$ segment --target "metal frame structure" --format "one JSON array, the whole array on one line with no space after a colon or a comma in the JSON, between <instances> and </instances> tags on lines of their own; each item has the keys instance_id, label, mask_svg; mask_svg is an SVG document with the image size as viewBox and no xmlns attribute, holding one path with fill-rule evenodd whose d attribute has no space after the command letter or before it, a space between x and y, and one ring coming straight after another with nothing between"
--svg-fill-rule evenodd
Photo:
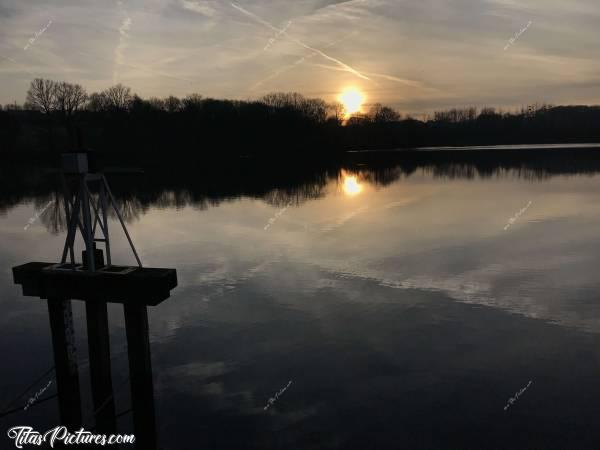
<instances>
[{"instance_id":1,"label":"metal frame structure","mask_svg":"<svg viewBox=\"0 0 600 450\"><path fill-rule=\"evenodd\" d=\"M139 267L143 267L139 257L107 181L103 174L89 173L87 171L77 174L77 180L68 180L69 174L63 173L64 201L65 214L67 221L68 231L60 263L64 269L68 255L70 260L68 267L73 270L83 269L76 263L74 246L78 228L84 241L86 251L84 255L86 259L83 266L84 270L94 271L98 270L95 257L96 243L104 243L106 256L107 267L112 266L110 247L110 240L108 226L108 210L111 205L119 220ZM97 184L97 195L92 194L92 185ZM69 181L73 181L75 189L69 189ZM97 228L101 229L101 237L96 237Z\"/></svg>"},{"instance_id":2,"label":"metal frame structure","mask_svg":"<svg viewBox=\"0 0 600 450\"><path fill-rule=\"evenodd\" d=\"M105 434L114 434L116 430L116 416L112 383L110 345L107 302L123 304L129 361L129 376L136 450L157 450L156 430L147 307L157 305L170 297L170 293L177 285L176 269L143 267L110 188L102 172L97 169L92 153L67 153L62 155L63 169L64 207L68 230L60 263L30 262L13 268L14 283L22 285L24 295L47 300L52 336L61 422L76 431L82 424L81 397L75 345L71 300L76 299L85 301L92 398L97 429ZM111 206L115 211L139 267L112 265L107 215ZM79 230L85 245L82 255L83 265L75 262L75 240ZM105 266L103 249L96 249L96 243L104 243L107 261Z\"/></svg>"}]
</instances>

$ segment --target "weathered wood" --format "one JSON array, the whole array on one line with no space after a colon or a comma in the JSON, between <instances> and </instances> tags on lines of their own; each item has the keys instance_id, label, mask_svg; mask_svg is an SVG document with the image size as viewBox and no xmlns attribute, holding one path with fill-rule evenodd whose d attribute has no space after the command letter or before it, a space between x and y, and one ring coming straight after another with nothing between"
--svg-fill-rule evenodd
<instances>
[{"instance_id":1,"label":"weathered wood","mask_svg":"<svg viewBox=\"0 0 600 450\"><path fill-rule=\"evenodd\" d=\"M61 422L71 430L78 430L82 423L80 390L72 313L71 301L63 298L48 298L48 306L51 329L59 404L59 411Z\"/></svg>"},{"instance_id":2,"label":"weathered wood","mask_svg":"<svg viewBox=\"0 0 600 450\"><path fill-rule=\"evenodd\" d=\"M105 434L114 434L116 430L115 405L113 395L113 390L111 372L111 362L107 304L98 302L86 302L86 313L90 369L92 393L97 430Z\"/></svg>"},{"instance_id":3,"label":"weathered wood","mask_svg":"<svg viewBox=\"0 0 600 450\"><path fill-rule=\"evenodd\" d=\"M157 450L154 399L148 322L146 306L125 304L124 309L127 339L133 416L134 428L136 439L136 449L143 450Z\"/></svg>"},{"instance_id":4,"label":"weathered wood","mask_svg":"<svg viewBox=\"0 0 600 450\"><path fill-rule=\"evenodd\" d=\"M170 296L170 291L177 286L177 277L175 269L162 268L145 268L122 266L108 266L94 272L82 270L72 270L55 263L39 262L33 262L13 267L14 283L22 285L23 295L44 298L64 298L94 301L153 306L157 305Z\"/></svg>"},{"instance_id":5,"label":"weathered wood","mask_svg":"<svg viewBox=\"0 0 600 450\"><path fill-rule=\"evenodd\" d=\"M156 450L156 430L147 311L147 306L154 306L169 298L171 290L177 286L176 269L143 267L118 207L104 176L95 166L88 167L88 154L64 154L63 159L65 174L78 175L69 181L77 182L73 200L67 180L63 178L65 193L65 210L68 226L68 232L60 263L33 262L13 267L14 282L21 285L24 295L47 299L49 309L62 423L74 431L81 425L81 408L78 373L76 364L71 307L71 299L85 300L92 389L97 431L112 435L116 430L115 405L112 386L107 302L124 304L130 373L133 415L137 450ZM133 252L139 267L113 266L111 260L107 213L108 205L113 207ZM78 227L86 247L82 256L83 264L76 264L74 256L74 244ZM99 197L96 204L89 182L99 182ZM104 242L108 263L105 267L102 249L95 248L98 242ZM104 237L96 237L96 225L99 225ZM67 254L71 260L67 264Z\"/></svg>"}]
</instances>

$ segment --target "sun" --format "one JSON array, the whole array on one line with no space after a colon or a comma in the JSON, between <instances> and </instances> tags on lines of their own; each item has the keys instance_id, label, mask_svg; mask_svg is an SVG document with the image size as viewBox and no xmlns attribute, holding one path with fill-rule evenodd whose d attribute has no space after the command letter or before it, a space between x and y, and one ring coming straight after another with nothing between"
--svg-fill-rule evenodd
<instances>
[{"instance_id":1,"label":"sun","mask_svg":"<svg viewBox=\"0 0 600 450\"><path fill-rule=\"evenodd\" d=\"M348 88L339 95L338 99L344 107L344 111L347 118L356 113L361 111L362 106L365 100L364 94L355 88Z\"/></svg>"}]
</instances>

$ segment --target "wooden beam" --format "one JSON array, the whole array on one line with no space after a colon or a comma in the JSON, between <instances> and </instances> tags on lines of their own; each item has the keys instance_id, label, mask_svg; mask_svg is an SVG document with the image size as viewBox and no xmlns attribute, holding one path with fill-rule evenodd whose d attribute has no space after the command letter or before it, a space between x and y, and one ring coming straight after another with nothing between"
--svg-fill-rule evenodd
<instances>
[{"instance_id":1,"label":"wooden beam","mask_svg":"<svg viewBox=\"0 0 600 450\"><path fill-rule=\"evenodd\" d=\"M80 388L77 362L71 301L63 298L52 298L47 301L48 306L52 338L56 377L59 401L59 410L61 422L71 430L77 430L82 426Z\"/></svg>"},{"instance_id":2,"label":"wooden beam","mask_svg":"<svg viewBox=\"0 0 600 450\"><path fill-rule=\"evenodd\" d=\"M156 439L156 433L154 399L148 322L146 306L124 304L124 309L128 349L131 392L136 449L143 450L156 450L157 446Z\"/></svg>"},{"instance_id":3,"label":"wooden beam","mask_svg":"<svg viewBox=\"0 0 600 450\"><path fill-rule=\"evenodd\" d=\"M109 331L107 308L107 304L99 302L86 302L86 316L92 393L97 430L104 434L114 434L116 430L115 408L112 382Z\"/></svg>"},{"instance_id":4,"label":"wooden beam","mask_svg":"<svg viewBox=\"0 0 600 450\"><path fill-rule=\"evenodd\" d=\"M177 287L177 277L175 269L160 268L145 268L121 266L108 266L94 272L82 270L73 270L55 263L33 262L13 268L14 283L22 285L24 295L45 298L65 298L91 301L108 302L154 306L169 298L171 289Z\"/></svg>"}]
</instances>

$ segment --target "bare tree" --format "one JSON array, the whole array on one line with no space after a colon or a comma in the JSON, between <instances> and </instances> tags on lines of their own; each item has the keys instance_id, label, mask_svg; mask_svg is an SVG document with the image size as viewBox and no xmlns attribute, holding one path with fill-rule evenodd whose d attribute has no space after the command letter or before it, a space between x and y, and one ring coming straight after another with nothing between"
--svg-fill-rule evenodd
<instances>
[{"instance_id":1,"label":"bare tree","mask_svg":"<svg viewBox=\"0 0 600 450\"><path fill-rule=\"evenodd\" d=\"M105 94L102 92L100 93L93 93L89 96L89 100L86 107L89 111L96 112L100 112L108 110L108 102Z\"/></svg>"},{"instance_id":2,"label":"bare tree","mask_svg":"<svg viewBox=\"0 0 600 450\"><path fill-rule=\"evenodd\" d=\"M130 106L133 99L130 88L123 85L119 83L119 84L113 86L102 92L106 98L108 108L115 110L128 110Z\"/></svg>"},{"instance_id":3,"label":"bare tree","mask_svg":"<svg viewBox=\"0 0 600 450\"><path fill-rule=\"evenodd\" d=\"M299 93L294 93L276 92L274 93L270 93L264 96L260 99L261 103L262 103L273 108L288 108L297 109L305 102L305 98Z\"/></svg>"},{"instance_id":4,"label":"bare tree","mask_svg":"<svg viewBox=\"0 0 600 450\"><path fill-rule=\"evenodd\" d=\"M362 126L367 125L372 122L371 121L370 117L366 115L356 113L352 115L352 116L348 118L346 122L346 126Z\"/></svg>"},{"instance_id":5,"label":"bare tree","mask_svg":"<svg viewBox=\"0 0 600 450\"><path fill-rule=\"evenodd\" d=\"M81 147L81 142L76 146L75 133L73 119L74 114L84 105L87 100L87 94L85 90L81 85L64 82L57 82L55 85L55 108L60 114L69 137L69 142L72 149L76 151L76 147ZM81 139L80 134L77 138Z\"/></svg>"},{"instance_id":6,"label":"bare tree","mask_svg":"<svg viewBox=\"0 0 600 450\"><path fill-rule=\"evenodd\" d=\"M182 106L185 111L190 112L197 112L202 109L203 99L201 95L197 94L192 94L184 98L182 102Z\"/></svg>"},{"instance_id":7,"label":"bare tree","mask_svg":"<svg viewBox=\"0 0 600 450\"><path fill-rule=\"evenodd\" d=\"M14 103L10 104L6 104L4 107L4 111L20 111L27 108L27 105L22 106L17 104L16 100ZM1 104L0 106L0 112L2 109Z\"/></svg>"},{"instance_id":8,"label":"bare tree","mask_svg":"<svg viewBox=\"0 0 600 450\"><path fill-rule=\"evenodd\" d=\"M165 110L165 100L155 97L151 97L147 102L151 107L152 109L157 110Z\"/></svg>"},{"instance_id":9,"label":"bare tree","mask_svg":"<svg viewBox=\"0 0 600 450\"><path fill-rule=\"evenodd\" d=\"M178 98L174 96L170 96L164 100L164 105L165 109L167 112L172 113L180 111L182 107L182 101Z\"/></svg>"},{"instance_id":10,"label":"bare tree","mask_svg":"<svg viewBox=\"0 0 600 450\"><path fill-rule=\"evenodd\" d=\"M56 83L53 81L40 78L36 78L31 83L27 93L26 102L26 108L34 110L41 111L46 117L48 145L50 151L54 151L54 138L52 114L56 106Z\"/></svg>"},{"instance_id":11,"label":"bare tree","mask_svg":"<svg viewBox=\"0 0 600 450\"><path fill-rule=\"evenodd\" d=\"M334 101L336 102L333 102L328 105L328 109L331 113L331 115L336 121L337 122L341 124L343 122L344 118L344 113L345 109L343 104L340 102Z\"/></svg>"},{"instance_id":12,"label":"bare tree","mask_svg":"<svg viewBox=\"0 0 600 450\"><path fill-rule=\"evenodd\" d=\"M493 107L483 107L480 112L479 117L488 117L499 116L499 114L497 114L496 109Z\"/></svg>"},{"instance_id":13,"label":"bare tree","mask_svg":"<svg viewBox=\"0 0 600 450\"><path fill-rule=\"evenodd\" d=\"M314 122L321 123L326 122L328 106L322 99L309 99L298 93L293 92L291 93L278 92L264 95L259 102L275 110L280 109L284 109L298 113L304 118Z\"/></svg>"},{"instance_id":14,"label":"bare tree","mask_svg":"<svg viewBox=\"0 0 600 450\"><path fill-rule=\"evenodd\" d=\"M31 83L27 93L26 104L27 108L37 110L48 115L54 111L56 104L56 82L40 78L36 78Z\"/></svg>"},{"instance_id":15,"label":"bare tree","mask_svg":"<svg viewBox=\"0 0 600 450\"><path fill-rule=\"evenodd\" d=\"M84 88L78 84L72 84L64 82L56 83L55 94L56 110L60 111L65 117L70 117L84 105L88 97Z\"/></svg>"},{"instance_id":16,"label":"bare tree","mask_svg":"<svg viewBox=\"0 0 600 450\"><path fill-rule=\"evenodd\" d=\"M436 111L434 114L434 121L438 122L449 123L463 123L475 120L477 116L477 108L473 107L459 109L455 108L445 111Z\"/></svg>"},{"instance_id":17,"label":"bare tree","mask_svg":"<svg viewBox=\"0 0 600 450\"><path fill-rule=\"evenodd\" d=\"M374 122L378 123L395 122L400 120L401 116L397 111L389 107L376 103L370 108L369 116Z\"/></svg>"}]
</instances>

